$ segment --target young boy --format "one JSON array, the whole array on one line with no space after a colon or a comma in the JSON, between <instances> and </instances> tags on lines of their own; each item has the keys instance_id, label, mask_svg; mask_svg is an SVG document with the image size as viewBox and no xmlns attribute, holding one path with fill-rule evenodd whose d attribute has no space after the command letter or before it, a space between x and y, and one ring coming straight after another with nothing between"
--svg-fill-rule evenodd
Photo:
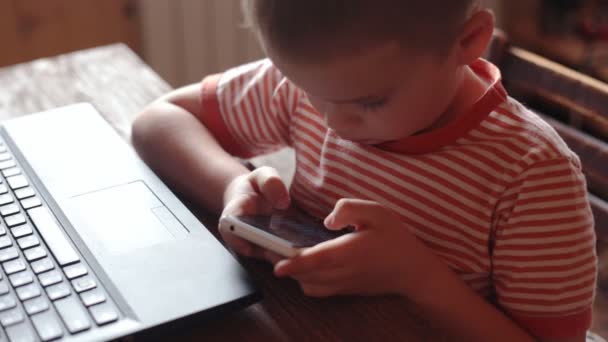
<instances>
[{"instance_id":1,"label":"young boy","mask_svg":"<svg viewBox=\"0 0 608 342\"><path fill-rule=\"evenodd\" d=\"M133 143L144 159L176 189L223 215L266 212L294 205L324 220L328 230L354 225L356 232L308 249L287 261L231 236L223 236L229 246L242 255L264 258L274 263L277 277L292 276L309 296L395 294L406 296L448 331L469 341L583 341L590 325L596 275L595 235L579 160L546 123L505 94L497 68L481 58L493 33L493 15L473 0L248 0L243 6L269 59L247 64L170 93L149 106L133 125ZM231 156L250 157L288 146L296 150L296 173L289 191L274 170L266 167L250 172Z\"/></svg>"}]
</instances>

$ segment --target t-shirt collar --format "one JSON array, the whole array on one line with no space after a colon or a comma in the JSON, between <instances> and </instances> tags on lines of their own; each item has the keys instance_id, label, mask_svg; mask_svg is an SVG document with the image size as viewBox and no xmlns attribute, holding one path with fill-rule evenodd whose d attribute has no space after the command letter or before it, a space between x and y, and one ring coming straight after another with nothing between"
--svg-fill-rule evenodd
<instances>
[{"instance_id":1,"label":"t-shirt collar","mask_svg":"<svg viewBox=\"0 0 608 342\"><path fill-rule=\"evenodd\" d=\"M451 144L475 127L481 122L499 105L507 100L507 94L501 82L501 74L499 69L491 63L483 59L479 59L470 66L471 70L480 78L488 84L485 94L470 108L466 114L456 115L457 119L439 128L423 133L407 137L399 140L391 141L375 145L375 147L392 152L408 154L421 154L436 151L447 145Z\"/></svg>"}]
</instances>

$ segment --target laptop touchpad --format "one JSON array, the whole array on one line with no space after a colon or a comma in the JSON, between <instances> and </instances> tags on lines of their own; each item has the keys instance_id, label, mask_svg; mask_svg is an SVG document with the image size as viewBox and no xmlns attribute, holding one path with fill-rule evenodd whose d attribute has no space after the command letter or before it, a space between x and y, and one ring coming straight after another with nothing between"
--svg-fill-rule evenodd
<instances>
[{"instance_id":1,"label":"laptop touchpad","mask_svg":"<svg viewBox=\"0 0 608 342\"><path fill-rule=\"evenodd\" d=\"M187 234L187 230L163 204L142 181L135 182L75 196L69 199L70 218L78 229L78 233L87 244L98 252L109 254L120 254L156 244L172 240Z\"/></svg>"}]
</instances>

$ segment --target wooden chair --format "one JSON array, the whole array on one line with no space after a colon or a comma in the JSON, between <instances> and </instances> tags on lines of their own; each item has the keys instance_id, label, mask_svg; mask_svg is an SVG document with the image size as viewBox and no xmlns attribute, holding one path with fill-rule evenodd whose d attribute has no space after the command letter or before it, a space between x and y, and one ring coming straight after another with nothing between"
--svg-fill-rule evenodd
<instances>
[{"instance_id":1,"label":"wooden chair","mask_svg":"<svg viewBox=\"0 0 608 342\"><path fill-rule=\"evenodd\" d=\"M497 33L486 56L502 70L503 82L510 94L543 116L556 130L574 151L580 156L589 187L590 196L596 221L598 238L608 243L608 93L608 84L592 78L535 54L516 47L511 47L503 34Z\"/></svg>"},{"instance_id":2,"label":"wooden chair","mask_svg":"<svg viewBox=\"0 0 608 342\"><path fill-rule=\"evenodd\" d=\"M596 301L594 330L608 338L608 84L602 82L528 51L509 45L507 37L498 30L485 56L501 69L504 84L510 95L538 113L552 125L573 151L579 155L588 184L588 189L596 228L598 252L600 258L599 289Z\"/></svg>"}]
</instances>

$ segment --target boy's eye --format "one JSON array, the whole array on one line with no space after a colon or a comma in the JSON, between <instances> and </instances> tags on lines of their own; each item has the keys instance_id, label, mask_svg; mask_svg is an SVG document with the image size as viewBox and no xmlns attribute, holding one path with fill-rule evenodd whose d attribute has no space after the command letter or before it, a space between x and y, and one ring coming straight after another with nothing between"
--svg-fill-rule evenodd
<instances>
[{"instance_id":1,"label":"boy's eye","mask_svg":"<svg viewBox=\"0 0 608 342\"><path fill-rule=\"evenodd\" d=\"M361 102L359 104L363 109L368 110L374 110L378 109L382 107L387 103L387 99L378 99L376 100Z\"/></svg>"}]
</instances>

